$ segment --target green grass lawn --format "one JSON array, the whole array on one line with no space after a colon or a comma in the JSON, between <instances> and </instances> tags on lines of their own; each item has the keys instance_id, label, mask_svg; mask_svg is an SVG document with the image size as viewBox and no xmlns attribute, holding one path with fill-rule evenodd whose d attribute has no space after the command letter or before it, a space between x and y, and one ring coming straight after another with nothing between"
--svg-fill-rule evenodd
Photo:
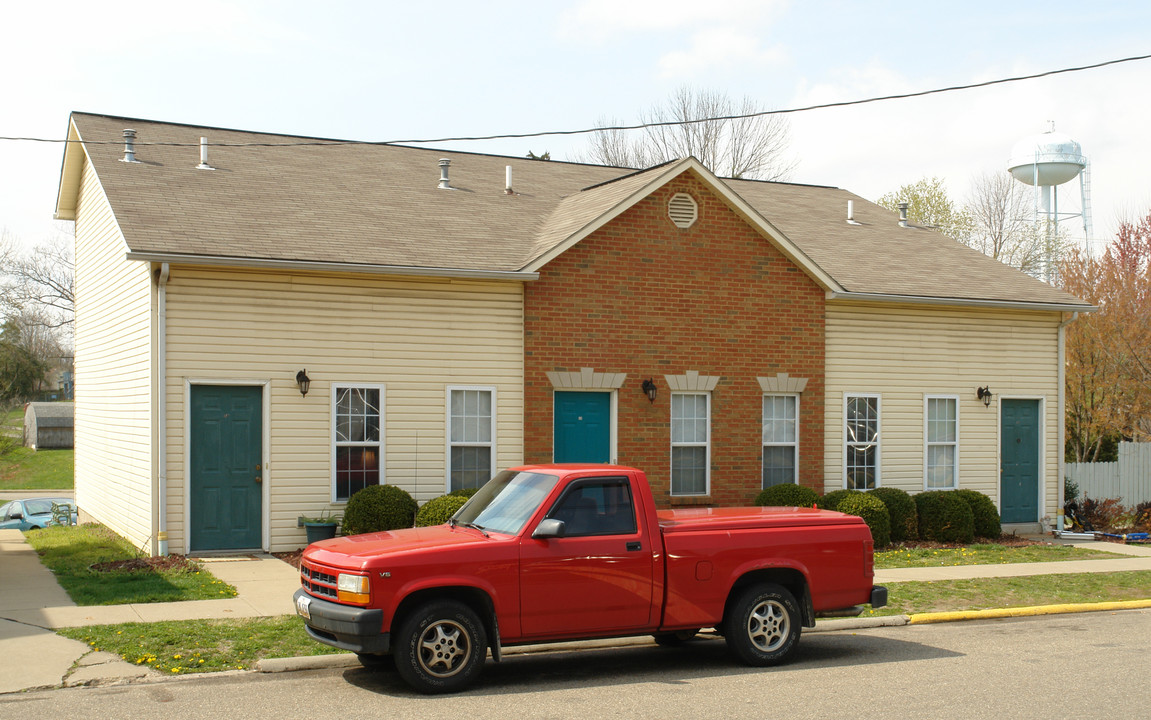
<instances>
[{"instance_id":1,"label":"green grass lawn","mask_svg":"<svg viewBox=\"0 0 1151 720\"><path fill-rule=\"evenodd\" d=\"M248 669L259 659L331 654L340 651L312 640L304 632L302 619L289 615L270 618L180 621L149 623L136 623L60 629L58 634L87 643L92 649L116 653L130 663L147 666L166 674L173 674Z\"/></svg>"},{"instance_id":2,"label":"green grass lawn","mask_svg":"<svg viewBox=\"0 0 1151 720\"><path fill-rule=\"evenodd\" d=\"M52 449L34 450L26 447L18 446L0 457L0 490L49 489L72 489L74 485L74 449Z\"/></svg>"},{"instance_id":3,"label":"green grass lawn","mask_svg":"<svg viewBox=\"0 0 1151 720\"><path fill-rule=\"evenodd\" d=\"M1151 571L1129 571L1125 572L1047 575L1007 578L986 578L948 581L887 583L890 604L882 609L865 611L865 616L876 616L1020 607L1072 603L1088 603L1151 599Z\"/></svg>"},{"instance_id":4,"label":"green grass lawn","mask_svg":"<svg viewBox=\"0 0 1151 720\"><path fill-rule=\"evenodd\" d=\"M128 542L103 526L95 523L76 526L55 526L25 533L26 539L39 555L42 563L54 573L57 580L77 605L106 605L228 598L236 596L235 588L219 580L191 561L179 566L170 561L158 567L147 566L138 570L99 571L92 568L95 564L143 558Z\"/></svg>"},{"instance_id":5,"label":"green grass lawn","mask_svg":"<svg viewBox=\"0 0 1151 720\"><path fill-rule=\"evenodd\" d=\"M1007 546L996 544L978 544L959 548L947 548L899 547L875 553L875 569L889 569L915 567L932 567L966 565L1044 562L1071 560L1113 559L1122 555L1100 550L1060 545L1041 544L1022 546Z\"/></svg>"}]
</instances>

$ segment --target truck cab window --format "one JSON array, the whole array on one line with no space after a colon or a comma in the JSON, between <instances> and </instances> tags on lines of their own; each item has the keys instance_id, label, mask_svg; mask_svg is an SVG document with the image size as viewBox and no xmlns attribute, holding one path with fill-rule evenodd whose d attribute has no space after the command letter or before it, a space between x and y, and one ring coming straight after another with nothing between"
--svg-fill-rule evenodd
<instances>
[{"instance_id":1,"label":"truck cab window","mask_svg":"<svg viewBox=\"0 0 1151 720\"><path fill-rule=\"evenodd\" d=\"M610 479L575 483L557 502L548 516L565 522L565 537L632 534L636 532L635 514L630 485L625 479Z\"/></svg>"}]
</instances>

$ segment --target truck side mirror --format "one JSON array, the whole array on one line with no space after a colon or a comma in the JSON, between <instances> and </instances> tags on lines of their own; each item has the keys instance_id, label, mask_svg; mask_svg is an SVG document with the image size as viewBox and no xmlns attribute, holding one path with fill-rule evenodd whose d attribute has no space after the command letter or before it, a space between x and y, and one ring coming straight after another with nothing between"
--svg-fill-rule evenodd
<instances>
[{"instance_id":1,"label":"truck side mirror","mask_svg":"<svg viewBox=\"0 0 1151 720\"><path fill-rule=\"evenodd\" d=\"M532 534L532 539L564 538L566 531L565 522L554 518L547 518L542 520Z\"/></svg>"}]
</instances>

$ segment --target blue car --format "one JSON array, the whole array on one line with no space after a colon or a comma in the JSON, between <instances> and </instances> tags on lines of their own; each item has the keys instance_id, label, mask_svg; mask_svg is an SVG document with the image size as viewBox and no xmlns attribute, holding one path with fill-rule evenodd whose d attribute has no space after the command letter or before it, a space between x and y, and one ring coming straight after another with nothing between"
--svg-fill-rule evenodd
<instances>
[{"instance_id":1,"label":"blue car","mask_svg":"<svg viewBox=\"0 0 1151 720\"><path fill-rule=\"evenodd\" d=\"M75 502L68 498L31 498L22 500L15 500L0 506L0 529L15 529L23 531L42 528L56 524L77 524L77 512ZM66 522L58 522L54 519L53 504L62 508L67 507L68 514L61 516L67 518Z\"/></svg>"}]
</instances>

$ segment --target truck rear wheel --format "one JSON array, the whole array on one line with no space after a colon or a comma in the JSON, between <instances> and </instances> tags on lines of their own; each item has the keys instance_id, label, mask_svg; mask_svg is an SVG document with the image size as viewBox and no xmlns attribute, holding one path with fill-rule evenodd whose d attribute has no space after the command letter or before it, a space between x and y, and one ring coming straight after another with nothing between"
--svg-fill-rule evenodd
<instances>
[{"instance_id":1,"label":"truck rear wheel","mask_svg":"<svg viewBox=\"0 0 1151 720\"><path fill-rule=\"evenodd\" d=\"M418 691L428 694L457 692L465 688L479 676L486 658L487 650L486 632L478 615L468 606L458 602L445 600L432 602L417 608L406 617L399 627L394 655L397 669L402 678Z\"/></svg>"},{"instance_id":2,"label":"truck rear wheel","mask_svg":"<svg viewBox=\"0 0 1151 720\"><path fill-rule=\"evenodd\" d=\"M776 584L765 583L750 586L739 593L730 606L723 625L725 639L729 648L741 661L754 666L766 666L784 662L797 646L800 634L801 618L797 602L790 591Z\"/></svg>"}]
</instances>

